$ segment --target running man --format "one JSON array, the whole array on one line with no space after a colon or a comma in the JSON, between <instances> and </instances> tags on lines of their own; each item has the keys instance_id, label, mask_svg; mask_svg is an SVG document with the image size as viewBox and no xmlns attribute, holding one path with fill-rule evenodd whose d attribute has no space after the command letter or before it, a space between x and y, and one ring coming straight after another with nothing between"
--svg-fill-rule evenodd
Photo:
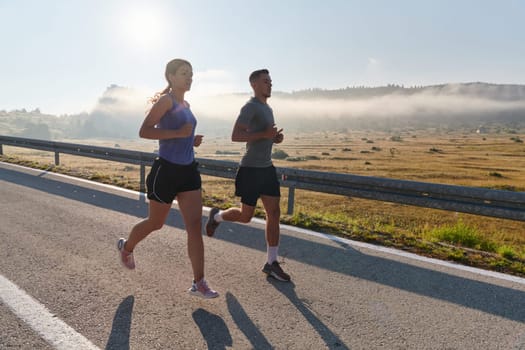
<instances>
[{"instance_id":1,"label":"running man","mask_svg":"<svg viewBox=\"0 0 525 350\"><path fill-rule=\"evenodd\" d=\"M267 261L262 270L267 275L281 281L290 281L290 276L284 272L277 260L280 234L280 186L271 157L273 144L282 142L284 137L282 131L275 126L273 111L267 103L267 99L271 96L272 82L268 69L260 69L251 73L248 79L255 95L242 107L233 129L231 138L233 142L246 142L246 150L241 160L235 182L235 195L241 198L241 207L221 211L217 208L211 208L205 231L209 237L213 236L221 221L249 223L254 215L257 201L260 197L266 214L266 221L265 234L267 246Z\"/></svg>"}]
</instances>

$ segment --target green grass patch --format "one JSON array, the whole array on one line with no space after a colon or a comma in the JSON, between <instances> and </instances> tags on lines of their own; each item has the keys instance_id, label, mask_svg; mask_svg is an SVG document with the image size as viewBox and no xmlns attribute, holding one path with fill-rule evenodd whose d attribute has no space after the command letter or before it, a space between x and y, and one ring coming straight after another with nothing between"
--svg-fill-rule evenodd
<instances>
[{"instance_id":1,"label":"green grass patch","mask_svg":"<svg viewBox=\"0 0 525 350\"><path fill-rule=\"evenodd\" d=\"M502 245L504 246L500 246L497 250L498 254L507 259L511 260L515 260L519 258L519 254L516 252L514 248L506 245Z\"/></svg>"},{"instance_id":2,"label":"green grass patch","mask_svg":"<svg viewBox=\"0 0 525 350\"><path fill-rule=\"evenodd\" d=\"M461 220L452 226L444 226L432 229L428 233L424 234L426 238L436 242L444 242L470 248L479 248L482 246L488 246L488 245L475 228L467 226Z\"/></svg>"}]
</instances>

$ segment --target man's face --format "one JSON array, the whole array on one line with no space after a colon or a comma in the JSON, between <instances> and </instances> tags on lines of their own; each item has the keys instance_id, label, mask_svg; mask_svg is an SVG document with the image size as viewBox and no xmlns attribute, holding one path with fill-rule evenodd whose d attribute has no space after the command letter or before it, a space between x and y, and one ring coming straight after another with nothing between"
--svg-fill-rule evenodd
<instances>
[{"instance_id":1,"label":"man's face","mask_svg":"<svg viewBox=\"0 0 525 350\"><path fill-rule=\"evenodd\" d=\"M268 74L261 74L259 77L252 85L255 95L262 96L268 98L271 96L272 85L272 81L270 75Z\"/></svg>"}]
</instances>

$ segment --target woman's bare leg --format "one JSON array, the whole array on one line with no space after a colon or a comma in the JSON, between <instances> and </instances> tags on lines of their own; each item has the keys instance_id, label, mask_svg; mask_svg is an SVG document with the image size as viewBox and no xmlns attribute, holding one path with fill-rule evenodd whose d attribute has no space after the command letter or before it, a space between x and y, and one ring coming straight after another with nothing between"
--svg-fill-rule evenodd
<instances>
[{"instance_id":1,"label":"woman's bare leg","mask_svg":"<svg viewBox=\"0 0 525 350\"><path fill-rule=\"evenodd\" d=\"M149 204L149 216L144 220L138 223L133 227L125 244L124 249L129 252L132 252L137 244L152 232L161 228L164 224L171 208L171 203L161 203L150 199Z\"/></svg>"},{"instance_id":2,"label":"woman's bare leg","mask_svg":"<svg viewBox=\"0 0 525 350\"><path fill-rule=\"evenodd\" d=\"M180 210L182 214L187 233L188 245L188 253L192 266L194 278L195 281L200 281L204 276L204 247L202 235L202 195L200 190L182 192L178 194L177 199Z\"/></svg>"}]
</instances>

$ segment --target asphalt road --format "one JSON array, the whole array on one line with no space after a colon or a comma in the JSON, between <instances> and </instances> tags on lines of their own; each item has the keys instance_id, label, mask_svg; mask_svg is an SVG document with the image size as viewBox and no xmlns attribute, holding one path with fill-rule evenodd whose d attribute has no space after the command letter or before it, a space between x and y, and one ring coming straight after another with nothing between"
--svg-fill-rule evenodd
<instances>
[{"instance_id":1,"label":"asphalt road","mask_svg":"<svg viewBox=\"0 0 525 350\"><path fill-rule=\"evenodd\" d=\"M214 300L204 300L187 294L191 281L191 270L186 251L186 239L180 216L175 206L164 228L150 236L135 249L137 270L128 272L120 265L115 245L118 238L127 235L132 226L147 214L147 202L137 193L48 173L0 163L0 276L5 281L0 284L0 349L51 349L68 347L49 340L61 336L64 343L78 341L68 333L45 326L59 320L87 342L102 349L525 349L525 280L416 258L411 255L352 242L308 234L304 231L283 227L280 253L284 269L292 275L293 283L285 283L266 278L261 270L266 258L263 225L259 219L250 225L222 224L215 238L204 237L206 253L206 278L221 295ZM11 292L11 284L48 310L52 322L35 306L26 307L33 320L20 316L24 303Z\"/></svg>"}]
</instances>

